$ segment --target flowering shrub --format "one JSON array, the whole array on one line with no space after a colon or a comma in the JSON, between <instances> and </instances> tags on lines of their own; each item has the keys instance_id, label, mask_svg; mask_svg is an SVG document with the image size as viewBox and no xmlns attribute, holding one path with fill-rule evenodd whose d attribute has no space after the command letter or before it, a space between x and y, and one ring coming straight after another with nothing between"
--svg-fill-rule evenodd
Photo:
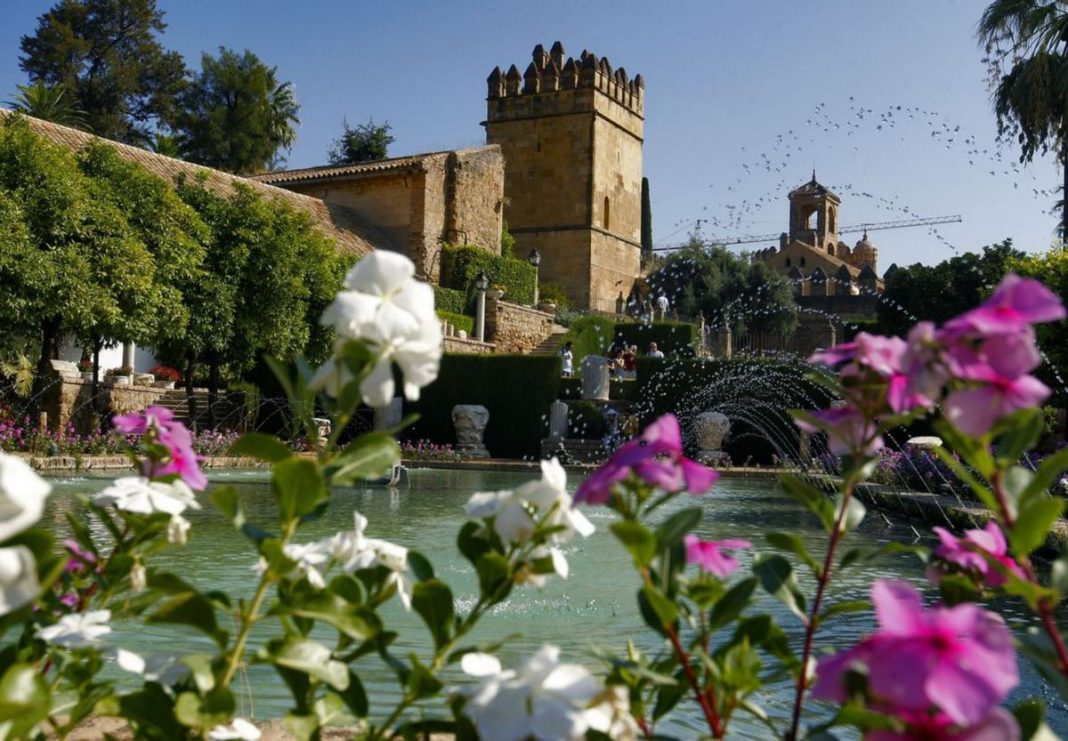
<instances>
[{"instance_id":1,"label":"flowering shrub","mask_svg":"<svg viewBox=\"0 0 1068 741\"><path fill-rule=\"evenodd\" d=\"M413 441L406 441L401 443L401 457L406 460L419 461L460 461L462 456L449 444L439 444L423 439Z\"/></svg>"},{"instance_id":2,"label":"flowering shrub","mask_svg":"<svg viewBox=\"0 0 1068 741\"><path fill-rule=\"evenodd\" d=\"M149 373L153 375L158 381L178 382L181 378L181 373L176 369L161 365L156 365L150 369Z\"/></svg>"},{"instance_id":3,"label":"flowering shrub","mask_svg":"<svg viewBox=\"0 0 1068 741\"><path fill-rule=\"evenodd\" d=\"M1026 637L1026 652L1057 692L1068 695L1068 652L1052 611L1068 587L1068 556L1055 563L1050 584L1039 582L1030 558L1064 508L1048 491L1068 466L1068 451L1050 456L1033 472L1016 464L1039 438L1044 388L1031 377L1033 322L1063 318L1063 307L1039 284L1008 276L988 303L941 328L918 326L909 342L865 335L818 356L838 369L843 407L796 414L799 426L827 437L841 464L842 488L833 500L800 479L785 477L782 486L811 512L827 533L825 552L813 555L797 533L767 532L764 544L733 538L708 542L694 533L704 510L688 505L661 519L658 510L677 496L708 496L718 475L684 456L678 421L667 414L619 449L570 496L566 472L556 459L541 462L541 476L511 490L472 493L456 543L478 582L478 599L462 610L426 555L374 537L375 526L357 512L351 529L313 540L302 538L302 526L329 507L330 488L382 474L401 457L399 445L385 432L368 432L339 449L338 438L361 401L391 397L395 362L401 369L406 396L415 396L437 373L441 339L429 292L415 287L410 266L386 252L364 257L324 318L338 333L334 359L318 371L275 369L303 423L315 456L298 455L274 437L252 432L235 441L233 451L269 463L278 521L267 530L248 523L232 486L216 487L209 498L247 548L256 586L247 600L205 590L153 564L155 553L196 540L184 512L205 506L195 493L205 487L190 432L161 408L115 418L117 431L136 438L137 475L117 479L85 502L100 527L69 517L72 538L57 547L47 530L36 528L50 487L19 459L0 453L0 626L9 642L0 651L0 719L8 736L64 735L91 713L122 716L138 738L256 739L260 729L236 715L235 679L251 662L274 668L293 696L285 726L298 738L311 739L343 710L356 720L356 735L374 739L450 734L460 739L636 738L657 736L657 725L679 707L699 712L711 737L724 738L742 713L767 724L769 737L829 736L848 725L867 738L1036 738L1045 733L1042 701L1001 707L1018 680L1016 646L1003 618L983 605L990 598L1016 597L1037 615L1041 633ZM658 640L649 652L627 640L623 655L606 657L598 673L567 660L550 644L507 667L474 634L480 623L514 591L569 577L574 546L595 530L576 501L611 511L608 527L630 557L639 613ZM937 453L995 516L987 528L958 535L940 529L936 552L898 545L842 549L866 510L852 495L857 484L872 477L885 430L942 407L936 427L958 454ZM871 586L871 601L842 600L835 594L835 576L857 563L903 548L924 556L943 603L927 606L915 585L881 580ZM199 654L142 657L110 642L114 620L182 625L206 636ZM824 628L845 614L874 608L877 628L854 645L816 653ZM398 628L384 608L393 598L419 618L432 647L400 654ZM370 661L392 669L399 689L389 707L372 709L360 675ZM775 720L758 704L758 689L785 680L793 687L789 719ZM757 588L786 604L802 635L795 641L773 615L755 610ZM321 440L312 416L316 390L334 422L330 439ZM102 669L108 661L141 679L139 688L123 691ZM829 704L817 724L809 711L810 700ZM804 592L796 570L811 572L812 594ZM750 574L743 570L738 553L752 552Z\"/></svg>"}]
</instances>

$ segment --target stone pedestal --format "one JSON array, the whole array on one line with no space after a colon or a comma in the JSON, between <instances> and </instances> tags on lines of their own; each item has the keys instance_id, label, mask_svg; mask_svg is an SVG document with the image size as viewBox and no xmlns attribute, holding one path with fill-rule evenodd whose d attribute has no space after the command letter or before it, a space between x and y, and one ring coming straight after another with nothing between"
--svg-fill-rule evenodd
<instances>
[{"instance_id":1,"label":"stone pedestal","mask_svg":"<svg viewBox=\"0 0 1068 741\"><path fill-rule=\"evenodd\" d=\"M553 402L550 408L549 431L549 440L556 442L564 439L567 435L568 413L569 409L567 404L562 401L558 400Z\"/></svg>"},{"instance_id":2,"label":"stone pedestal","mask_svg":"<svg viewBox=\"0 0 1068 741\"><path fill-rule=\"evenodd\" d=\"M485 428L489 420L489 411L482 405L456 405L453 409L451 414L456 434L457 443L456 450L463 458L488 458L489 454L483 443L483 436Z\"/></svg>"},{"instance_id":3,"label":"stone pedestal","mask_svg":"<svg viewBox=\"0 0 1068 741\"><path fill-rule=\"evenodd\" d=\"M581 387L583 400L609 400L609 362L607 358L591 355L584 358L581 369L581 376L582 382Z\"/></svg>"},{"instance_id":4,"label":"stone pedestal","mask_svg":"<svg viewBox=\"0 0 1068 741\"><path fill-rule=\"evenodd\" d=\"M943 446L943 442L941 438L936 436L919 436L911 438L906 441L906 445L927 452L933 453L934 450Z\"/></svg>"},{"instance_id":5,"label":"stone pedestal","mask_svg":"<svg viewBox=\"0 0 1068 741\"><path fill-rule=\"evenodd\" d=\"M708 465L717 465L729 460L729 456L721 450L723 440L729 435L731 424L729 418L720 412L711 411L698 414L695 420L695 426L699 448L697 460Z\"/></svg>"},{"instance_id":6,"label":"stone pedestal","mask_svg":"<svg viewBox=\"0 0 1068 741\"><path fill-rule=\"evenodd\" d=\"M331 434L332 430L332 421L328 418L321 418L317 417L312 419L316 426L317 432L317 441L319 449L324 449Z\"/></svg>"},{"instance_id":7,"label":"stone pedestal","mask_svg":"<svg viewBox=\"0 0 1068 741\"><path fill-rule=\"evenodd\" d=\"M376 407L374 410L374 430L384 430L392 428L399 424L403 416L403 399L400 397L395 397L389 403L382 407Z\"/></svg>"}]
</instances>

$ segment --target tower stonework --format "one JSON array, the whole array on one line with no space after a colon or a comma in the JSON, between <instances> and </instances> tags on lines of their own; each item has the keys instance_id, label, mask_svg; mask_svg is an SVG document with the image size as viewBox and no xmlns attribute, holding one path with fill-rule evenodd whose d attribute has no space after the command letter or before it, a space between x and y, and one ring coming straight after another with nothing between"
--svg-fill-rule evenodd
<instances>
[{"instance_id":1,"label":"tower stonework","mask_svg":"<svg viewBox=\"0 0 1068 741\"><path fill-rule=\"evenodd\" d=\"M522 74L514 64L505 73L496 67L488 78L487 144L499 145L505 160L505 218L516 241L516 256L522 258L536 248L541 254L540 280L560 282L578 307L613 313L618 293L627 294L635 278L640 275L640 243L644 84L640 74L631 79L623 68L613 69L608 60L585 51L576 59L566 57L559 41L548 52L540 44L533 50L533 59Z\"/></svg>"}]
</instances>

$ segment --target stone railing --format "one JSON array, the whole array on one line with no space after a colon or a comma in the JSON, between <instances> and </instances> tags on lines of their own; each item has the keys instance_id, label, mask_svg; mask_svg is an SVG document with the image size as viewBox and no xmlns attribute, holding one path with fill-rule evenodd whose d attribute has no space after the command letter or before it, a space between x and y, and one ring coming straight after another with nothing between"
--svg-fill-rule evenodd
<instances>
[{"instance_id":1,"label":"stone railing","mask_svg":"<svg viewBox=\"0 0 1068 741\"><path fill-rule=\"evenodd\" d=\"M42 409L48 416L48 426L54 429L64 426L69 420L80 430L94 429L100 424L95 415L112 415L140 411L153 404L165 393L165 389L153 386L99 384L94 400L93 382L64 375L53 378L47 391Z\"/></svg>"},{"instance_id":2,"label":"stone railing","mask_svg":"<svg viewBox=\"0 0 1068 741\"><path fill-rule=\"evenodd\" d=\"M462 354L488 354L494 351L495 345L491 343L481 342L476 339L453 336L446 336L442 339L445 353Z\"/></svg>"},{"instance_id":3,"label":"stone railing","mask_svg":"<svg viewBox=\"0 0 1068 741\"><path fill-rule=\"evenodd\" d=\"M486 304L486 338L496 346L496 352L526 354L538 346L552 334L554 315L537 309L496 299L488 298Z\"/></svg>"}]
</instances>

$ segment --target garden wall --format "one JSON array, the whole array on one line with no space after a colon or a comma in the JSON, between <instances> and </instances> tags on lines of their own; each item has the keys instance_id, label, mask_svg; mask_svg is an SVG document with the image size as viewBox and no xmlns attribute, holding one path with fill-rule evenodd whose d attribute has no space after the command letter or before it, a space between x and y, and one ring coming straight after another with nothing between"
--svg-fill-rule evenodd
<instances>
[{"instance_id":1,"label":"garden wall","mask_svg":"<svg viewBox=\"0 0 1068 741\"><path fill-rule=\"evenodd\" d=\"M42 409L48 416L48 426L52 429L60 429L71 421L78 431L83 433L98 429L101 421L97 415L105 417L142 410L156 402L165 393L164 389L151 386L118 386L98 384L96 402L94 405L93 382L59 375L54 377L45 393Z\"/></svg>"},{"instance_id":2,"label":"garden wall","mask_svg":"<svg viewBox=\"0 0 1068 741\"><path fill-rule=\"evenodd\" d=\"M529 307L497 299L486 299L486 336L489 341L495 344L497 352L523 354L529 353L552 334L554 315Z\"/></svg>"}]
</instances>

